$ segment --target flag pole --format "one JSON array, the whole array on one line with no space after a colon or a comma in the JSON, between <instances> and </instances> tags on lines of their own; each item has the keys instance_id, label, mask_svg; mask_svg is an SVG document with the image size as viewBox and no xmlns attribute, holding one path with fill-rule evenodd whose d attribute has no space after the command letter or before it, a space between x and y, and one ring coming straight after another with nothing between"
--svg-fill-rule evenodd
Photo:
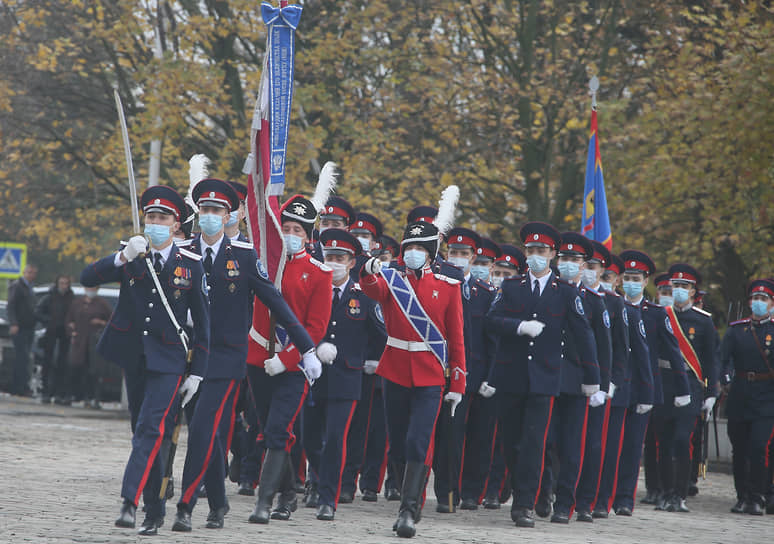
<instances>
[{"instance_id":1,"label":"flag pole","mask_svg":"<svg viewBox=\"0 0 774 544\"><path fill-rule=\"evenodd\" d=\"M596 112L597 106L596 96L599 88L599 80L597 76L593 76L589 82L589 86L590 92L592 99L592 110Z\"/></svg>"}]
</instances>

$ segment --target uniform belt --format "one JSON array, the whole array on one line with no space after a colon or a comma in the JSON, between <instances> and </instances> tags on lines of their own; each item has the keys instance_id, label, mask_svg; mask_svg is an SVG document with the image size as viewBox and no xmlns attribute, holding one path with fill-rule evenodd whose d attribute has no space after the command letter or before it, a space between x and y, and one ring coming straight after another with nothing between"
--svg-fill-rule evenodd
<instances>
[{"instance_id":1,"label":"uniform belt","mask_svg":"<svg viewBox=\"0 0 774 544\"><path fill-rule=\"evenodd\" d=\"M670 361L662 359L658 359L658 366L661 368L667 369L671 369L672 367Z\"/></svg>"},{"instance_id":2,"label":"uniform belt","mask_svg":"<svg viewBox=\"0 0 774 544\"><path fill-rule=\"evenodd\" d=\"M268 340L264 337L252 326L249 332L249 336L259 345L268 351L269 349L269 344ZM278 339L275 339L275 351L282 351L284 348Z\"/></svg>"},{"instance_id":3,"label":"uniform belt","mask_svg":"<svg viewBox=\"0 0 774 544\"><path fill-rule=\"evenodd\" d=\"M763 381L770 380L774 380L774 373L770 372L761 373L753 372L748 372L743 375L744 379L751 382Z\"/></svg>"},{"instance_id":4,"label":"uniform belt","mask_svg":"<svg viewBox=\"0 0 774 544\"><path fill-rule=\"evenodd\" d=\"M425 342L419 341L408 341L399 339L392 337L388 337L386 344L389 346L406 351L411 352L423 352L430 351L429 346Z\"/></svg>"}]
</instances>

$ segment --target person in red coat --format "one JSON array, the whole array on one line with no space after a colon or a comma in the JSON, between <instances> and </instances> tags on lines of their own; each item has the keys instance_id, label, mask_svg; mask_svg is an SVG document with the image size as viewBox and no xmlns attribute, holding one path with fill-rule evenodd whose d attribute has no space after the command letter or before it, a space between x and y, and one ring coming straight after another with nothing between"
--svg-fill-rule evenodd
<instances>
[{"instance_id":1,"label":"person in red coat","mask_svg":"<svg viewBox=\"0 0 774 544\"><path fill-rule=\"evenodd\" d=\"M266 452L262 466L255 508L248 521L255 523L268 523L270 516L274 519L288 519L295 508L294 475L290 469L289 454L296 439L292 429L309 390L309 383L321 375L321 364L313 350L301 354L282 328L277 325L273 346L269 339L274 332L270 332L271 320L268 309L256 298L248 349L248 377L255 404L258 419L250 424L261 424L263 443ZM281 291L284 299L317 346L326 333L331 311L332 285L330 268L310 256L305 249L318 213L313 203L300 195L294 195L280 209L287 259L283 273ZM277 511L270 513L274 496L279 489L281 494Z\"/></svg>"},{"instance_id":2,"label":"person in red coat","mask_svg":"<svg viewBox=\"0 0 774 544\"><path fill-rule=\"evenodd\" d=\"M439 230L432 224L421 221L407 225L401 245L401 256L406 265L406 273L393 269L383 269L378 258L368 259L361 272L361 287L367 295L381 304L388 336L386 347L377 368L377 374L383 377L388 434L392 456L397 463L405 464L399 514L394 530L402 537L413 537L421 506L423 492L433 454L433 438L442 400L447 401L453 414L465 390L465 363L462 306L458 281L432 272L431 265L437 254ZM444 395L448 375L448 392Z\"/></svg>"}]
</instances>

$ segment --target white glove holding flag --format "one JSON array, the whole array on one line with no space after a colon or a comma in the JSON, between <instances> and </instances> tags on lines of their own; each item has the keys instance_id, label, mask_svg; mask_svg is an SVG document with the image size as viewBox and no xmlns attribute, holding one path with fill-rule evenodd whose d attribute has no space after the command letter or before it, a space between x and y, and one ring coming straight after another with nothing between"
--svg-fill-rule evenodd
<instances>
[{"instance_id":1,"label":"white glove holding flag","mask_svg":"<svg viewBox=\"0 0 774 544\"><path fill-rule=\"evenodd\" d=\"M309 379L313 381L318 379L322 373L322 365L316 354L314 349L304 354L302 362L304 366L305 372Z\"/></svg>"},{"instance_id":2,"label":"white glove holding flag","mask_svg":"<svg viewBox=\"0 0 774 544\"><path fill-rule=\"evenodd\" d=\"M379 360L366 360L364 363L364 372L367 374L371 375L375 374L379 364Z\"/></svg>"},{"instance_id":3,"label":"white glove holding flag","mask_svg":"<svg viewBox=\"0 0 774 544\"><path fill-rule=\"evenodd\" d=\"M147 241L142 235L136 235L131 237L124 248L121 252L123 257L127 262L131 262L141 254L147 252Z\"/></svg>"},{"instance_id":4,"label":"white glove holding flag","mask_svg":"<svg viewBox=\"0 0 774 544\"><path fill-rule=\"evenodd\" d=\"M455 392L448 392L444 397L444 401L451 404L451 416L454 417L455 412L458 405L462 399L462 394Z\"/></svg>"},{"instance_id":5,"label":"white glove holding flag","mask_svg":"<svg viewBox=\"0 0 774 544\"><path fill-rule=\"evenodd\" d=\"M517 334L521 336L529 336L534 338L540 335L545 327L544 323L537 320L530 320L526 321L522 321L519 325L517 329Z\"/></svg>"},{"instance_id":6,"label":"white glove holding flag","mask_svg":"<svg viewBox=\"0 0 774 544\"><path fill-rule=\"evenodd\" d=\"M608 391L607 392L607 398L611 400L614 396L616 388L616 386L614 383L610 382Z\"/></svg>"},{"instance_id":7,"label":"white glove holding flag","mask_svg":"<svg viewBox=\"0 0 774 544\"><path fill-rule=\"evenodd\" d=\"M638 404L636 407L636 413L640 415L642 415L648 413L653 407L653 405L649 404Z\"/></svg>"},{"instance_id":8,"label":"white glove holding flag","mask_svg":"<svg viewBox=\"0 0 774 544\"><path fill-rule=\"evenodd\" d=\"M605 403L607 396L606 392L600 390L590 396L589 402L591 407L595 408L601 406Z\"/></svg>"},{"instance_id":9,"label":"white glove holding flag","mask_svg":"<svg viewBox=\"0 0 774 544\"><path fill-rule=\"evenodd\" d=\"M366 274L370 275L377 274L382 270L382 264L380 260L372 256L364 265L364 269Z\"/></svg>"},{"instance_id":10,"label":"white glove holding flag","mask_svg":"<svg viewBox=\"0 0 774 544\"><path fill-rule=\"evenodd\" d=\"M486 398L490 398L496 393L496 388L489 385L487 381L483 381L478 391L478 392L482 397Z\"/></svg>"},{"instance_id":11,"label":"white glove holding flag","mask_svg":"<svg viewBox=\"0 0 774 544\"><path fill-rule=\"evenodd\" d=\"M705 412L707 420L709 418L713 410L714 406L716 402L716 397L709 397L704 400L702 410Z\"/></svg>"},{"instance_id":12,"label":"white glove holding flag","mask_svg":"<svg viewBox=\"0 0 774 544\"><path fill-rule=\"evenodd\" d=\"M281 373L286 371L286 367L280 359L278 355L274 355L273 357L264 361L264 369L267 375L271 376L275 376Z\"/></svg>"},{"instance_id":13,"label":"white glove holding flag","mask_svg":"<svg viewBox=\"0 0 774 544\"><path fill-rule=\"evenodd\" d=\"M199 387L202 380L202 377L194 375L190 375L179 389L179 393L183 396L181 407L185 407L197 392Z\"/></svg>"},{"instance_id":14,"label":"white glove holding flag","mask_svg":"<svg viewBox=\"0 0 774 544\"><path fill-rule=\"evenodd\" d=\"M691 401L691 398L690 393L689 395L677 396L674 399L674 406L680 408L678 407L683 407L689 405Z\"/></svg>"},{"instance_id":15,"label":"white glove holding flag","mask_svg":"<svg viewBox=\"0 0 774 544\"><path fill-rule=\"evenodd\" d=\"M600 391L599 384L595 384L591 385L587 384L582 384L581 389L584 396L590 397Z\"/></svg>"}]
</instances>

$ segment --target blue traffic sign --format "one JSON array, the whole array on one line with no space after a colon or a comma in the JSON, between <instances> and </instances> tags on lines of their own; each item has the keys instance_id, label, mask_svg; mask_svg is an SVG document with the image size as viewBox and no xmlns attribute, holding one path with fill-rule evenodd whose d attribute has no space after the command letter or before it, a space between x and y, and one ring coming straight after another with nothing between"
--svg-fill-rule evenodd
<instances>
[{"instance_id":1,"label":"blue traffic sign","mask_svg":"<svg viewBox=\"0 0 774 544\"><path fill-rule=\"evenodd\" d=\"M17 278L21 276L26 264L27 248L25 244L0 242L0 278Z\"/></svg>"}]
</instances>

